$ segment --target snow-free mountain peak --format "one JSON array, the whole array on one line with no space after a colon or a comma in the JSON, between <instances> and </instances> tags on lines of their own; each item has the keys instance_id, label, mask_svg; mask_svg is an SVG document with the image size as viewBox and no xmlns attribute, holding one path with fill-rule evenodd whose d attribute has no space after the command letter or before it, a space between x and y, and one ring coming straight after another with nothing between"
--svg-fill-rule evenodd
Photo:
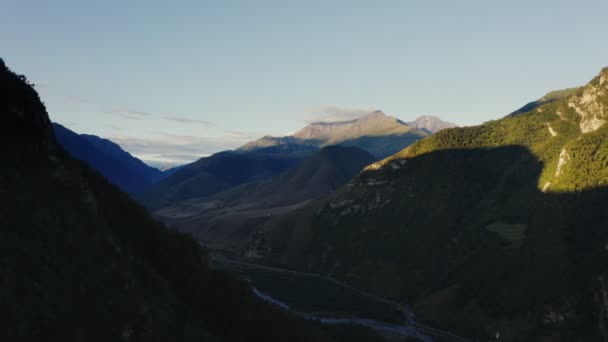
<instances>
[{"instance_id":1,"label":"snow-free mountain peak","mask_svg":"<svg viewBox=\"0 0 608 342\"><path fill-rule=\"evenodd\" d=\"M436 116L430 115L425 115L419 117L413 121L406 123L409 125L423 131L433 134L438 132L444 129L458 127L456 124L449 122L444 121L440 118Z\"/></svg>"},{"instance_id":2,"label":"snow-free mountain peak","mask_svg":"<svg viewBox=\"0 0 608 342\"><path fill-rule=\"evenodd\" d=\"M279 146L289 144L295 144L301 146L320 148L331 145L341 145L358 147L370 153L380 159L397 152L429 134L408 125L402 121L394 117L386 115L383 111L376 110L359 118L345 121L325 122L313 122L290 136L278 137L266 136L262 138L248 143L241 147L237 151L254 151L272 146Z\"/></svg>"}]
</instances>

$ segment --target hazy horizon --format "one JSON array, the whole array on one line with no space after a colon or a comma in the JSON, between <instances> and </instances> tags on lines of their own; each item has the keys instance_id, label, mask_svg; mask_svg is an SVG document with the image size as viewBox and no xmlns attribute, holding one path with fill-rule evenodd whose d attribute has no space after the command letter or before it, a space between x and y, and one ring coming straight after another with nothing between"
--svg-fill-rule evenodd
<instances>
[{"instance_id":1,"label":"hazy horizon","mask_svg":"<svg viewBox=\"0 0 608 342\"><path fill-rule=\"evenodd\" d=\"M422 115L433 115L460 125L472 125L499 118L552 90L582 85L608 64L608 46L601 44L608 31L603 19L608 3L599 1L568 2L554 1L491 3L476 1L458 2L386 1L363 4L335 1L300 4L269 1L250 3L224 2L194 2L177 5L138 1L131 2L109 1L94 5L68 1L48 3L9 0L0 16L0 37L3 43L3 58L16 72L25 74L35 84L45 102L52 119L77 132L97 135L114 141L143 160L181 163L234 147L264 135L288 135L314 120L348 119L376 109L408 122Z\"/></svg>"}]
</instances>

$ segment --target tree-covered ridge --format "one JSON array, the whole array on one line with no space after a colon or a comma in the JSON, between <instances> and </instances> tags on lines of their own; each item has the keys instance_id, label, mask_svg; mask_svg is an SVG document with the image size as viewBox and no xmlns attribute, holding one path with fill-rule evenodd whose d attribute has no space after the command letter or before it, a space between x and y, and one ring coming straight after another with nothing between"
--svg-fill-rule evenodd
<instances>
[{"instance_id":1,"label":"tree-covered ridge","mask_svg":"<svg viewBox=\"0 0 608 342\"><path fill-rule=\"evenodd\" d=\"M599 137L605 136L604 118L608 116L608 69L604 69L590 83L558 101L549 103L525 113L490 122L480 126L450 129L439 133L416 143L402 151L370 167L370 169L377 168L399 159L410 158L433 151L458 148L491 148L508 145L526 146L545 166L539 178L539 189L562 191L582 190L607 184L608 168L603 167L607 150ZM577 165L586 165L584 169L594 173L592 177L586 176ZM559 160L564 160L558 173ZM590 145L597 146L592 151ZM586 108L581 110L580 103ZM572 157L575 150L576 158Z\"/></svg>"},{"instance_id":2,"label":"tree-covered ridge","mask_svg":"<svg viewBox=\"0 0 608 342\"><path fill-rule=\"evenodd\" d=\"M574 87L565 89L552 91L546 94L542 97L534 101L528 103L517 110L509 114L509 116L513 116L528 112L541 106L550 103L560 100L569 96L576 92L580 87Z\"/></svg>"},{"instance_id":3,"label":"tree-covered ridge","mask_svg":"<svg viewBox=\"0 0 608 342\"><path fill-rule=\"evenodd\" d=\"M606 284L607 272L608 214L604 207L608 198L607 140L608 126L598 125L590 132L584 122L591 120L598 122L606 116L606 69L597 77L569 97L539 107L532 111L473 127L447 129L416 143L397 154L370 166L344 188L322 202L302 210L283 221L281 235L270 242L274 255L269 261L331 275L355 285L411 304L419 319L475 339L486 340L498 332L504 341L586 341L608 339L608 306L598 299L608 293Z\"/></svg>"}]
</instances>

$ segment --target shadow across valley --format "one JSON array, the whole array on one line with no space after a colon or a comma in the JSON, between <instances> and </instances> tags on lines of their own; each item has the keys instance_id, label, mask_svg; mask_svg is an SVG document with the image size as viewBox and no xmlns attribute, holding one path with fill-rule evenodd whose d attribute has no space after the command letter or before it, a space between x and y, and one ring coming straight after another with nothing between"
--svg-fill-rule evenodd
<instances>
[{"instance_id":1,"label":"shadow across valley","mask_svg":"<svg viewBox=\"0 0 608 342\"><path fill-rule=\"evenodd\" d=\"M564 334L584 331L596 339L600 333L598 326L606 327L604 308L594 299L602 290L601 277L605 277L608 252L608 212L604 209L608 198L608 188L601 187L579 192L542 192L537 185L545 164L523 146L507 146L497 148L440 150L407 159L391 161L378 170L365 172L315 209L305 208L288 216L271 231L266 232L272 251L267 261L280 265L333 276L356 286L412 304L422 319L436 326L471 336L500 331L506 339L530 335L548 327Z\"/></svg>"}]
</instances>

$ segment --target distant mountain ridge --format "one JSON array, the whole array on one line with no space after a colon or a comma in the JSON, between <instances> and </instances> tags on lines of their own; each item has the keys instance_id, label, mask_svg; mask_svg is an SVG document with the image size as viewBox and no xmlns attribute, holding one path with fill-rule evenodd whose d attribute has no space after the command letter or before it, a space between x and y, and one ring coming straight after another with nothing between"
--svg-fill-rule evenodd
<instances>
[{"instance_id":1,"label":"distant mountain ridge","mask_svg":"<svg viewBox=\"0 0 608 342\"><path fill-rule=\"evenodd\" d=\"M192 163L183 166L144 192L138 195L138 199L149 208L153 210L192 198L208 196L238 185L250 182L263 180L287 171L309 157L312 152L308 151L289 153L278 153L274 152L266 153L262 151L247 152L224 151L200 159Z\"/></svg>"},{"instance_id":2,"label":"distant mountain ridge","mask_svg":"<svg viewBox=\"0 0 608 342\"><path fill-rule=\"evenodd\" d=\"M242 253L244 244L251 236L251 232L263 225L270 225L277 217L339 188L363 168L386 154L397 152L429 134L408 125L403 122L380 111L376 111L357 119L335 122L313 122L290 136L280 137L266 136L246 144L234 152L221 152L186 166L139 197L158 217L175 228L192 233L218 249L223 248ZM435 131L451 125L433 116L416 121L422 126ZM271 161L288 163L272 172L261 165Z\"/></svg>"},{"instance_id":3,"label":"distant mountain ridge","mask_svg":"<svg viewBox=\"0 0 608 342\"><path fill-rule=\"evenodd\" d=\"M415 121L407 122L407 124L420 130L424 131L428 133L433 134L445 129L459 127L455 123L447 122L442 120L438 117L430 115L427 115L418 117Z\"/></svg>"},{"instance_id":4,"label":"distant mountain ridge","mask_svg":"<svg viewBox=\"0 0 608 342\"><path fill-rule=\"evenodd\" d=\"M262 148L283 146L288 144L301 146L301 148L319 148L332 145L354 146L367 151L379 159L386 157L401 150L414 142L427 136L429 133L421 131L393 117L387 115L380 111L375 111L360 118L346 121L330 122L318 122L312 123L290 136L280 137L267 136L248 143L237 149L237 151L254 151Z\"/></svg>"},{"instance_id":5,"label":"distant mountain ridge","mask_svg":"<svg viewBox=\"0 0 608 342\"><path fill-rule=\"evenodd\" d=\"M162 170L161 171L167 176L171 175L179 170L189 164L184 164L182 165L174 166L166 168Z\"/></svg>"},{"instance_id":6,"label":"distant mountain ridge","mask_svg":"<svg viewBox=\"0 0 608 342\"><path fill-rule=\"evenodd\" d=\"M176 229L190 233L204 241L209 246L243 254L247 245L251 239L255 240L254 231L286 212L334 191L345 184L366 166L374 162L375 158L367 152L355 147L332 145L323 148L287 172L266 180L244 184L207 196L193 198L166 206L154 212L156 216Z\"/></svg>"},{"instance_id":7,"label":"distant mountain ridge","mask_svg":"<svg viewBox=\"0 0 608 342\"><path fill-rule=\"evenodd\" d=\"M198 160L179 169L138 197L149 209L156 210L188 199L210 196L214 194L245 183L264 180L288 171L323 147L335 145L356 147L371 154L377 160L399 151L429 134L416 129L393 117L387 116L379 110L357 119L332 123L319 122L310 124L291 136L281 137L266 136L246 144L234 151L224 151Z\"/></svg>"},{"instance_id":8,"label":"distant mountain ridge","mask_svg":"<svg viewBox=\"0 0 608 342\"><path fill-rule=\"evenodd\" d=\"M124 191L132 195L140 193L167 176L162 171L151 167L122 149L119 145L109 140L92 135L78 134L57 123L53 123L53 129L58 142L75 158L85 162L105 176L111 182L119 187Z\"/></svg>"}]
</instances>

